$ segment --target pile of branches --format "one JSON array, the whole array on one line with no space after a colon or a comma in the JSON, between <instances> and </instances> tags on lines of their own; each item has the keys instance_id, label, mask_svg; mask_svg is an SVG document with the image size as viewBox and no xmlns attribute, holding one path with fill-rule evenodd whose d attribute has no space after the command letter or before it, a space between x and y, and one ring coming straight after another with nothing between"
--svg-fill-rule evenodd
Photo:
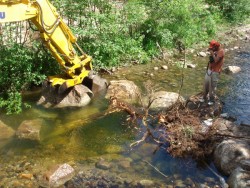
<instances>
[{"instance_id":1,"label":"pile of branches","mask_svg":"<svg viewBox=\"0 0 250 188\"><path fill-rule=\"evenodd\" d=\"M155 99L149 99L148 105L141 108L136 107L123 101L114 96L110 97L110 103L108 112L125 111L129 116L128 120L131 124L137 128L144 127L144 134L141 139L131 144L130 146L133 147L144 142L145 141L150 139L157 143L158 145L157 149L164 147L166 151L174 157L184 157L191 156L194 158L200 159L212 153L213 143L219 138L215 136L217 132L216 127L212 126L203 125L201 120L200 113L200 109L195 110L191 110L187 108L185 104L179 100L170 108L160 112L156 113L150 112L150 106ZM151 96L152 92L148 95Z\"/></svg>"}]
</instances>

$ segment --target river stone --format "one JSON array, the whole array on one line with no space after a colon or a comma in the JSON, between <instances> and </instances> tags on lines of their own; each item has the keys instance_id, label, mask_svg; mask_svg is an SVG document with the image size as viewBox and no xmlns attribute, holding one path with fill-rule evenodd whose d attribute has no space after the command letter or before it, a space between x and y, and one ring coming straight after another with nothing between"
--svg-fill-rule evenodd
<instances>
[{"instance_id":1,"label":"river stone","mask_svg":"<svg viewBox=\"0 0 250 188\"><path fill-rule=\"evenodd\" d=\"M207 56L206 52L199 52L198 55L202 57L206 57Z\"/></svg>"},{"instance_id":2,"label":"river stone","mask_svg":"<svg viewBox=\"0 0 250 188\"><path fill-rule=\"evenodd\" d=\"M72 179L75 175L75 171L69 164L65 163L63 164L62 164L54 166L46 172L44 174L42 180L39 181L40 186L45 187L55 188L59 187L63 185L68 181Z\"/></svg>"},{"instance_id":3,"label":"river stone","mask_svg":"<svg viewBox=\"0 0 250 188\"><path fill-rule=\"evenodd\" d=\"M237 126L231 121L227 120L223 118L217 118L214 122L213 124L219 132L219 133L228 134L232 134L231 131L233 128L233 127Z\"/></svg>"},{"instance_id":4,"label":"river stone","mask_svg":"<svg viewBox=\"0 0 250 188\"><path fill-rule=\"evenodd\" d=\"M125 159L122 160L118 162L118 166L123 169L127 169L131 167L131 160Z\"/></svg>"},{"instance_id":5,"label":"river stone","mask_svg":"<svg viewBox=\"0 0 250 188\"><path fill-rule=\"evenodd\" d=\"M43 122L43 120L41 119L34 119L32 120L26 120L21 123L16 132L17 137L20 139L26 139L39 141L40 139L40 132Z\"/></svg>"},{"instance_id":6,"label":"river stone","mask_svg":"<svg viewBox=\"0 0 250 188\"><path fill-rule=\"evenodd\" d=\"M109 84L108 89L105 98L109 98L116 95L117 99L123 100L127 102L135 102L140 94L139 88L135 84L134 82L127 80L113 80L111 81L110 82L110 86Z\"/></svg>"},{"instance_id":7,"label":"river stone","mask_svg":"<svg viewBox=\"0 0 250 188\"><path fill-rule=\"evenodd\" d=\"M161 68L165 70L168 70L168 66L166 65L162 65Z\"/></svg>"},{"instance_id":8,"label":"river stone","mask_svg":"<svg viewBox=\"0 0 250 188\"><path fill-rule=\"evenodd\" d=\"M139 184L143 187L146 188L152 188L150 187L154 186L154 182L151 180L143 179L145 180L140 180Z\"/></svg>"},{"instance_id":9,"label":"river stone","mask_svg":"<svg viewBox=\"0 0 250 188\"><path fill-rule=\"evenodd\" d=\"M0 120L0 131L1 129L0 134L0 141L3 140L11 138L13 135L14 137L15 132L12 128L8 126Z\"/></svg>"},{"instance_id":10,"label":"river stone","mask_svg":"<svg viewBox=\"0 0 250 188\"><path fill-rule=\"evenodd\" d=\"M150 100L154 100L151 105L149 109L160 110L164 108L168 108L177 102L178 97L179 97L178 93L163 91L159 91L154 93L153 94L150 98L152 99ZM143 104L147 106L148 102L149 104L148 97L147 97L143 99ZM184 98L180 96L180 101L183 102L184 100Z\"/></svg>"},{"instance_id":11,"label":"river stone","mask_svg":"<svg viewBox=\"0 0 250 188\"><path fill-rule=\"evenodd\" d=\"M95 167L96 165L96 169L97 168L104 170L107 170L111 168L112 167L111 163L107 161L102 158L96 163Z\"/></svg>"},{"instance_id":12,"label":"river stone","mask_svg":"<svg viewBox=\"0 0 250 188\"><path fill-rule=\"evenodd\" d=\"M245 170L240 167L239 167L234 170L233 171L229 177L227 183L228 181L228 184L230 188L243 188L250 187L250 171L247 171Z\"/></svg>"},{"instance_id":13,"label":"river stone","mask_svg":"<svg viewBox=\"0 0 250 188\"><path fill-rule=\"evenodd\" d=\"M92 72L91 72L88 77L84 80L83 84L89 87L94 94L94 95L100 92L101 91L105 91L107 89L108 83L106 79L102 78L98 75L97 75Z\"/></svg>"},{"instance_id":14,"label":"river stone","mask_svg":"<svg viewBox=\"0 0 250 188\"><path fill-rule=\"evenodd\" d=\"M195 68L197 66L194 64L188 63L187 66L187 68Z\"/></svg>"},{"instance_id":15,"label":"river stone","mask_svg":"<svg viewBox=\"0 0 250 188\"><path fill-rule=\"evenodd\" d=\"M124 150L121 146L117 145L108 145L106 149L104 150L108 153L120 153L124 151Z\"/></svg>"},{"instance_id":16,"label":"river stone","mask_svg":"<svg viewBox=\"0 0 250 188\"><path fill-rule=\"evenodd\" d=\"M226 175L230 175L234 169L236 169L239 165L242 160L249 160L250 158L249 142L242 140L235 140L231 139L229 140L225 140L218 145L215 149L214 154L214 161L215 165L222 173Z\"/></svg>"},{"instance_id":17,"label":"river stone","mask_svg":"<svg viewBox=\"0 0 250 188\"><path fill-rule=\"evenodd\" d=\"M225 68L224 72L227 74L235 74L241 71L241 68L237 66L227 66L229 67Z\"/></svg>"},{"instance_id":18,"label":"river stone","mask_svg":"<svg viewBox=\"0 0 250 188\"><path fill-rule=\"evenodd\" d=\"M37 101L37 105L41 105L47 108L53 107L54 108L73 107L79 107L86 106L90 102L93 95L92 91L87 87L83 85L80 84L68 89L68 90L60 94L58 88L54 88L51 86L46 82L43 85L42 95L38 102Z\"/></svg>"}]
</instances>

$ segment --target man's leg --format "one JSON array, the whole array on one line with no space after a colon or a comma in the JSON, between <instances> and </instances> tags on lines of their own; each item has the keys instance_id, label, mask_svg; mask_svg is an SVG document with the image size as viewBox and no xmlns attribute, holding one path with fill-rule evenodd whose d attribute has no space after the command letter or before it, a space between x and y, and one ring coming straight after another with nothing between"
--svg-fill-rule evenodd
<instances>
[{"instance_id":1,"label":"man's leg","mask_svg":"<svg viewBox=\"0 0 250 188\"><path fill-rule=\"evenodd\" d=\"M203 99L206 100L207 100L207 93L208 95L210 88L209 90L211 83L210 85L211 80L210 82L211 78L211 76L209 76L206 72L204 83L204 87L203 91L204 91L203 95Z\"/></svg>"},{"instance_id":2,"label":"man's leg","mask_svg":"<svg viewBox=\"0 0 250 188\"><path fill-rule=\"evenodd\" d=\"M211 76L211 92L209 92L210 101L214 102L216 94L217 86L219 78L219 73L215 72L213 72Z\"/></svg>"}]
</instances>

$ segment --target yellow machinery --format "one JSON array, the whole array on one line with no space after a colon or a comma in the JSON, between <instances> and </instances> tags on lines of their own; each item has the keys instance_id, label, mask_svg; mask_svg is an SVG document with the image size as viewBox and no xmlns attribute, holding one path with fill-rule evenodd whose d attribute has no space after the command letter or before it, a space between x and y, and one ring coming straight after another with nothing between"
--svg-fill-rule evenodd
<instances>
[{"instance_id":1,"label":"yellow machinery","mask_svg":"<svg viewBox=\"0 0 250 188\"><path fill-rule=\"evenodd\" d=\"M92 70L91 57L84 53L78 45L77 46L76 40L77 40L67 25L65 24L53 5L47 0L0 0L0 23L21 21L25 20L29 20L37 27L40 32L40 35L43 40L45 44L61 66L64 68L66 75L50 76L48 78L52 85L53 86L59 85L59 91L63 91L68 88L78 84L81 84L83 80L89 73ZM81 56L78 56L76 51L73 46L73 45L77 47L82 54Z\"/></svg>"}]
</instances>

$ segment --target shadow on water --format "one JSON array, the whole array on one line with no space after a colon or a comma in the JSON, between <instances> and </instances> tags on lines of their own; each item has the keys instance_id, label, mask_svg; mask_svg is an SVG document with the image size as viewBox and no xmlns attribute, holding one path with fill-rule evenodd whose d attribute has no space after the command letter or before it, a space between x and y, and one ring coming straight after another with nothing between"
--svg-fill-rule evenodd
<instances>
[{"instance_id":1,"label":"shadow on water","mask_svg":"<svg viewBox=\"0 0 250 188\"><path fill-rule=\"evenodd\" d=\"M174 158L167 154L166 149L162 148L153 154L156 147L152 142L147 142L134 148L130 148L130 144L140 139L142 134L139 130L132 127L126 124L126 114L122 113L116 113L105 116L103 116L109 102L101 97L97 97L87 106L82 108L52 109L46 109L39 107L34 104L35 100L30 97L28 102L32 105L32 109L27 109L20 115L7 116L0 113L0 119L9 126L16 130L22 121L40 118L44 120L41 132L41 140L37 142L31 141L21 141L15 138L0 143L0 162L6 164L15 162L14 156L24 156L31 160L39 161L45 166L53 161L55 163L67 162L72 160L79 161L104 155L128 157L132 160L134 165L130 166L139 174L149 177L153 177L168 184L181 180L186 181L190 179L194 182L210 182L211 186L218 184L218 178L214 173L218 173L212 163L209 168L189 158L184 159ZM241 52L235 56L232 54L234 61L229 60L232 65L236 60L238 64L243 70L232 78L223 74L220 84L220 93L225 104L224 111L234 115L238 117L238 123L245 122L249 122L250 112L249 104L250 102L250 76L249 72L250 66L250 54L247 52ZM175 66L171 66L168 71L161 70L152 72L154 66L161 66L161 64L151 64L122 70L118 75L107 76L107 79L128 79L133 81L140 86L144 81L149 79L159 86L163 90L178 92L181 81L181 69ZM181 94L185 97L196 94L202 91L202 86L207 60L196 57L192 58L193 63L198 66L194 69L184 69L184 83ZM154 76L149 76L147 73L153 72Z\"/></svg>"}]
</instances>

